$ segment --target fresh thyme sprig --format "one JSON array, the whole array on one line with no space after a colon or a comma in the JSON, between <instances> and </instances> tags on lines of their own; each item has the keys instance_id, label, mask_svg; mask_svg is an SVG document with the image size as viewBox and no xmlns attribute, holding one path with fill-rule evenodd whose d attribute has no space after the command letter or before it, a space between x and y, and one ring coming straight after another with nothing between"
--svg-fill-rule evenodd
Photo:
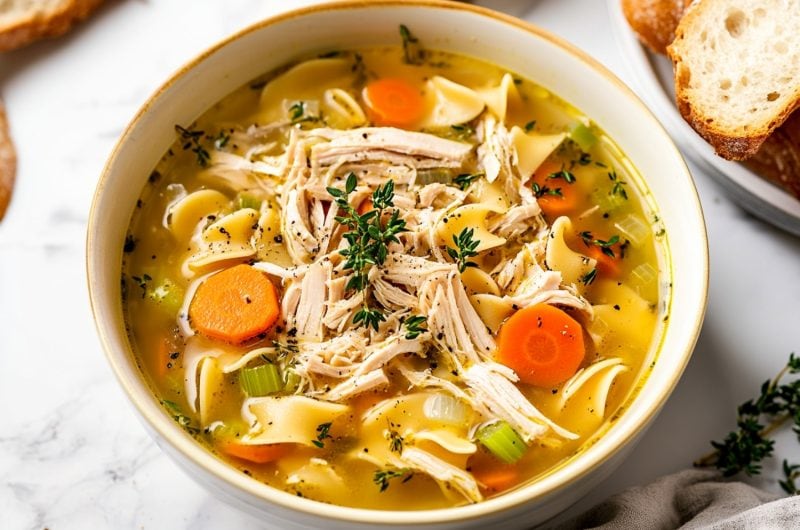
<instances>
[{"instance_id":1,"label":"fresh thyme sprig","mask_svg":"<svg viewBox=\"0 0 800 530\"><path fill-rule=\"evenodd\" d=\"M560 171L554 172L548 175L547 179L562 179L568 184L572 184L577 180L574 174L570 171L566 169L561 169Z\"/></svg>"},{"instance_id":2,"label":"fresh thyme sprig","mask_svg":"<svg viewBox=\"0 0 800 530\"><path fill-rule=\"evenodd\" d=\"M393 428L394 426L391 422L387 420L389 425L388 433L389 447L390 451L393 452L402 453L403 449L404 438Z\"/></svg>"},{"instance_id":3,"label":"fresh thyme sprig","mask_svg":"<svg viewBox=\"0 0 800 530\"><path fill-rule=\"evenodd\" d=\"M602 253L612 258L616 257L615 253L612 247L620 242L620 238L618 235L614 235L606 241L594 238L594 237L590 231L584 231L579 234L586 247L596 246L601 249Z\"/></svg>"},{"instance_id":4,"label":"fresh thyme sprig","mask_svg":"<svg viewBox=\"0 0 800 530\"><path fill-rule=\"evenodd\" d=\"M446 247L447 254L458 264L458 270L462 273L469 267L478 267L474 262L468 261L470 257L478 256L476 249L479 245L481 241L473 239L474 232L474 228L464 228L457 236L453 235L453 240L456 246L455 249L449 246Z\"/></svg>"},{"instance_id":5,"label":"fresh thyme sprig","mask_svg":"<svg viewBox=\"0 0 800 530\"><path fill-rule=\"evenodd\" d=\"M418 315L413 315L406 318L403 322L403 324L406 330L405 338L409 340L416 339L419 335L428 330L424 326L426 322L426 317Z\"/></svg>"},{"instance_id":6,"label":"fresh thyme sprig","mask_svg":"<svg viewBox=\"0 0 800 530\"><path fill-rule=\"evenodd\" d=\"M301 101L297 101L289 107L289 116L292 124L297 124L305 122L318 121L319 117L307 113L308 110L305 102Z\"/></svg>"},{"instance_id":7,"label":"fresh thyme sprig","mask_svg":"<svg viewBox=\"0 0 800 530\"><path fill-rule=\"evenodd\" d=\"M466 191L472 183L475 180L486 175L482 171L477 173L466 173L460 174L455 177L454 182L462 191Z\"/></svg>"},{"instance_id":8,"label":"fresh thyme sprig","mask_svg":"<svg viewBox=\"0 0 800 530\"><path fill-rule=\"evenodd\" d=\"M533 181L532 187L533 192L536 198L540 198L547 195L554 196L562 196L561 188L551 188L547 186L541 186L537 183Z\"/></svg>"},{"instance_id":9,"label":"fresh thyme sprig","mask_svg":"<svg viewBox=\"0 0 800 530\"><path fill-rule=\"evenodd\" d=\"M404 61L406 64L417 65L421 65L424 61L425 54L419 43L418 38L411 33L407 26L400 24L399 26L399 30L402 41L404 56Z\"/></svg>"},{"instance_id":10,"label":"fresh thyme sprig","mask_svg":"<svg viewBox=\"0 0 800 530\"><path fill-rule=\"evenodd\" d=\"M177 124L174 126L175 130L180 136L183 141L182 147L184 151L190 149L196 156L198 164L202 167L207 167L210 160L210 155L201 142L206 132L199 130L187 129Z\"/></svg>"},{"instance_id":11,"label":"fresh thyme sprig","mask_svg":"<svg viewBox=\"0 0 800 530\"><path fill-rule=\"evenodd\" d=\"M387 469L385 470L381 470L375 471L373 478L374 483L379 486L380 492L384 492L389 486L389 481L397 478L404 477L401 483L405 483L413 477L413 473L406 469L392 470L394 469Z\"/></svg>"},{"instance_id":12,"label":"fresh thyme sprig","mask_svg":"<svg viewBox=\"0 0 800 530\"><path fill-rule=\"evenodd\" d=\"M319 448L324 448L325 445L324 442L325 439L333 439L329 433L332 423L328 421L327 423L323 423L317 426L316 430L317 434L317 439L311 441L315 446Z\"/></svg>"},{"instance_id":13,"label":"fresh thyme sprig","mask_svg":"<svg viewBox=\"0 0 800 530\"><path fill-rule=\"evenodd\" d=\"M372 196L372 209L360 215L349 202L349 195L355 191L357 184L356 175L351 172L346 179L344 191L330 187L326 189L333 198L341 213L334 219L350 230L342 235L348 243L348 247L338 251L346 260L343 268L353 270L346 286L347 290L365 291L369 285L368 276L370 268L374 265L382 266L388 255L388 243L399 242L397 234L407 231L405 221L399 218L399 211L393 207L394 183L392 179L374 189ZM385 316L381 310L369 306L366 292L362 308L354 315L353 323L378 330L381 322L385 321ZM391 208L388 220L384 221L384 214Z\"/></svg>"},{"instance_id":14,"label":"fresh thyme sprig","mask_svg":"<svg viewBox=\"0 0 800 530\"><path fill-rule=\"evenodd\" d=\"M597 274L597 270L598 269L594 268L588 272L582 276L581 276L580 280L583 284L587 286L591 284L596 278Z\"/></svg>"},{"instance_id":15,"label":"fresh thyme sprig","mask_svg":"<svg viewBox=\"0 0 800 530\"><path fill-rule=\"evenodd\" d=\"M743 472L750 476L761 473L761 462L773 454L775 442L768 436L790 420L794 423L794 430L800 441L800 378L784 384L780 381L788 374L800 374L800 358L791 353L787 364L774 379L765 381L761 387L759 397L742 403L737 410L737 430L731 432L721 441L712 441L713 452L696 461L695 466L713 466L722 471L723 475L730 476ZM785 481L779 481L782 488L789 493L798 493L794 480L800 475L800 465L783 462Z\"/></svg>"},{"instance_id":16,"label":"fresh thyme sprig","mask_svg":"<svg viewBox=\"0 0 800 530\"><path fill-rule=\"evenodd\" d=\"M610 171L612 172L608 172L608 178L613 182L612 188L609 194L613 196L614 194L626 200L628 199L627 193L624 187L627 183L620 180L615 171Z\"/></svg>"}]
</instances>

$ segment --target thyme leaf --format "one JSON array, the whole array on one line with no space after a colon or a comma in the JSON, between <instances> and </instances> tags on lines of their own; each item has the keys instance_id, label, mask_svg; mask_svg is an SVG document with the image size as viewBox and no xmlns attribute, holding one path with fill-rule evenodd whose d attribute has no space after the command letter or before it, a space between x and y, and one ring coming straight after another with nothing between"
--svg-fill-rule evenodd
<instances>
[{"instance_id":1,"label":"thyme leaf","mask_svg":"<svg viewBox=\"0 0 800 530\"><path fill-rule=\"evenodd\" d=\"M325 439L332 439L331 435L328 433L333 423L329 422L319 424L316 429L317 435L317 439L311 441L315 446L319 448L324 448L325 445L324 442Z\"/></svg>"},{"instance_id":2,"label":"thyme leaf","mask_svg":"<svg viewBox=\"0 0 800 530\"><path fill-rule=\"evenodd\" d=\"M466 173L460 174L455 177L454 182L462 191L466 191L472 183L475 180L486 175L482 171L477 173L471 173L473 174Z\"/></svg>"},{"instance_id":3,"label":"thyme leaf","mask_svg":"<svg viewBox=\"0 0 800 530\"><path fill-rule=\"evenodd\" d=\"M746 475L758 475L762 469L761 462L773 454L775 441L768 436L790 420L794 423L793 429L800 439L800 378L789 382L782 382L784 376L800 374L800 358L791 353L786 365L776 377L763 383L758 397L744 402L737 409L737 429L731 432L721 441L711 441L714 451L695 462L696 466L714 466L726 476L732 476L743 471ZM798 490L795 481L800 475L800 464L791 464L784 459L783 466L784 479L778 482L787 493L796 494Z\"/></svg>"},{"instance_id":4,"label":"thyme leaf","mask_svg":"<svg viewBox=\"0 0 800 530\"><path fill-rule=\"evenodd\" d=\"M462 273L469 267L477 267L476 263L467 260L470 258L478 255L476 249L479 245L481 241L473 239L474 232L474 228L464 228L457 236L453 235L453 240L456 246L456 249L449 246L445 247L448 254L458 265L458 270Z\"/></svg>"},{"instance_id":5,"label":"thyme leaf","mask_svg":"<svg viewBox=\"0 0 800 530\"><path fill-rule=\"evenodd\" d=\"M403 51L404 55L403 59L406 64L417 65L421 65L424 61L425 54L419 43L418 38L411 33L407 26L400 24L399 26L399 30L402 41Z\"/></svg>"},{"instance_id":6,"label":"thyme leaf","mask_svg":"<svg viewBox=\"0 0 800 530\"><path fill-rule=\"evenodd\" d=\"M210 160L210 155L201 142L206 132L199 130L188 129L176 124L174 127L183 142L182 146L183 150L190 150L195 153L198 165L202 167L207 167Z\"/></svg>"},{"instance_id":7,"label":"thyme leaf","mask_svg":"<svg viewBox=\"0 0 800 530\"><path fill-rule=\"evenodd\" d=\"M418 315L413 315L406 318L403 322L403 324L406 330L405 338L409 340L416 339L419 335L428 330L424 326L426 323L426 317Z\"/></svg>"},{"instance_id":8,"label":"thyme leaf","mask_svg":"<svg viewBox=\"0 0 800 530\"><path fill-rule=\"evenodd\" d=\"M602 253L612 258L616 257L615 253L612 247L620 242L620 238L618 235L614 235L606 241L594 238L590 231L584 231L579 234L586 247L596 246L601 249ZM621 250L621 258L622 256L622 248Z\"/></svg>"},{"instance_id":9,"label":"thyme leaf","mask_svg":"<svg viewBox=\"0 0 800 530\"><path fill-rule=\"evenodd\" d=\"M624 186L627 184L625 181L621 181L614 170L610 172L608 172L608 176L612 183L612 188L609 194L613 196L614 194L626 200L628 199L628 196Z\"/></svg>"},{"instance_id":10,"label":"thyme leaf","mask_svg":"<svg viewBox=\"0 0 800 530\"><path fill-rule=\"evenodd\" d=\"M397 478L404 477L402 481L404 483L411 479L413 475L410 470L404 469L395 470L391 469L384 470L379 470L375 471L373 478L374 483L379 486L380 492L384 492L390 485L389 481Z\"/></svg>"}]
</instances>

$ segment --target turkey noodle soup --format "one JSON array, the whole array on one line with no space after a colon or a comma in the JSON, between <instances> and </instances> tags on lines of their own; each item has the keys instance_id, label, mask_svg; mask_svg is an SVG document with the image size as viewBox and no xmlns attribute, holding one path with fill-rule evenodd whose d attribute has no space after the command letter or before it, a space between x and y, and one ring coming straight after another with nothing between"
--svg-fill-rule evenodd
<instances>
[{"instance_id":1,"label":"turkey noodle soup","mask_svg":"<svg viewBox=\"0 0 800 530\"><path fill-rule=\"evenodd\" d=\"M588 446L613 420L648 370L666 317L668 282L660 224L637 172L602 130L579 111L535 83L473 58L423 49L407 28L401 26L402 46L333 51L299 61L239 88L191 124L176 125L176 140L154 170L132 218L123 261L124 308L131 340L142 370L167 413L209 450L256 480L298 496L346 506L406 510L432 509L480 502L544 474Z\"/></svg>"}]
</instances>

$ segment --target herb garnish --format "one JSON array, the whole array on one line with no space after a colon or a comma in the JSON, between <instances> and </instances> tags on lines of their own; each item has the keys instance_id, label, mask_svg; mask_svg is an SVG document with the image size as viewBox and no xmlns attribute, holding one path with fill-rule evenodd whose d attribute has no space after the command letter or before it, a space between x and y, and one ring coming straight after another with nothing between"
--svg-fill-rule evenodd
<instances>
[{"instance_id":1,"label":"herb garnish","mask_svg":"<svg viewBox=\"0 0 800 530\"><path fill-rule=\"evenodd\" d=\"M533 181L532 188L533 192L536 198L540 198L547 195L560 197L564 195L562 195L561 188L551 188L547 186L541 186L537 183Z\"/></svg>"},{"instance_id":2,"label":"herb garnish","mask_svg":"<svg viewBox=\"0 0 800 530\"><path fill-rule=\"evenodd\" d=\"M231 136L224 131L225 130L220 130L214 142L214 145L217 150L222 150L228 143L231 137Z\"/></svg>"},{"instance_id":3,"label":"herb garnish","mask_svg":"<svg viewBox=\"0 0 800 530\"><path fill-rule=\"evenodd\" d=\"M587 286L591 284L595 279L597 275L597 270L595 267L580 278L580 280L583 284Z\"/></svg>"},{"instance_id":4,"label":"herb garnish","mask_svg":"<svg viewBox=\"0 0 800 530\"><path fill-rule=\"evenodd\" d=\"M586 247L596 246L601 249L602 253L612 258L616 257L612 246L619 243L620 239L618 235L614 235L607 241L594 238L590 231L584 231L579 234Z\"/></svg>"},{"instance_id":5,"label":"herb garnish","mask_svg":"<svg viewBox=\"0 0 800 530\"><path fill-rule=\"evenodd\" d=\"M291 354L295 354L299 352L299 347L295 339L290 339L283 343L277 340L273 340L272 343L273 347L276 348L278 358L283 358L288 356Z\"/></svg>"},{"instance_id":6,"label":"herb garnish","mask_svg":"<svg viewBox=\"0 0 800 530\"><path fill-rule=\"evenodd\" d=\"M418 38L411 33L407 26L400 24L399 27L400 37L401 35L404 55L404 61L406 64L419 65L423 63L424 59L424 50L420 47Z\"/></svg>"},{"instance_id":7,"label":"herb garnish","mask_svg":"<svg viewBox=\"0 0 800 530\"><path fill-rule=\"evenodd\" d=\"M305 102L301 101L297 101L289 107L289 116L292 124L296 124L306 122L315 121L319 120L320 117L307 114L307 107Z\"/></svg>"},{"instance_id":8,"label":"herb garnish","mask_svg":"<svg viewBox=\"0 0 800 530\"><path fill-rule=\"evenodd\" d=\"M202 146L201 141L204 136L204 131L188 129L176 124L175 126L175 131L180 135L183 142L182 147L184 151L190 149L196 156L198 164L202 167L207 167L210 160L210 156L207 150Z\"/></svg>"},{"instance_id":9,"label":"herb garnish","mask_svg":"<svg viewBox=\"0 0 800 530\"><path fill-rule=\"evenodd\" d=\"M615 171L608 172L609 179L613 182L612 188L609 195L617 195L621 197L626 200L628 199L628 196L624 186L627 182L619 180L619 179Z\"/></svg>"},{"instance_id":10,"label":"herb garnish","mask_svg":"<svg viewBox=\"0 0 800 530\"><path fill-rule=\"evenodd\" d=\"M197 434L200 430L193 425L191 419L183 413L181 407L175 402L167 400L162 400L161 403L177 423L188 432L191 434Z\"/></svg>"},{"instance_id":11,"label":"herb garnish","mask_svg":"<svg viewBox=\"0 0 800 530\"><path fill-rule=\"evenodd\" d=\"M475 129L468 123L450 125L452 136L461 141L466 141L473 137L475 133Z\"/></svg>"},{"instance_id":12,"label":"herb garnish","mask_svg":"<svg viewBox=\"0 0 800 530\"><path fill-rule=\"evenodd\" d=\"M423 326L426 322L426 317L417 315L413 315L406 318L403 322L403 324L406 329L405 339L411 340L416 339L419 335L428 330Z\"/></svg>"},{"instance_id":13,"label":"herb garnish","mask_svg":"<svg viewBox=\"0 0 800 530\"><path fill-rule=\"evenodd\" d=\"M561 171L551 173L546 179L555 179L562 178L566 183L570 184L575 183L576 179L575 175L566 169L559 170Z\"/></svg>"},{"instance_id":14,"label":"herb garnish","mask_svg":"<svg viewBox=\"0 0 800 530\"><path fill-rule=\"evenodd\" d=\"M311 441L315 446L319 448L324 448L325 445L324 442L325 439L333 439L329 433L332 423L328 421L327 423L323 423L317 426L316 430L317 434L317 439Z\"/></svg>"},{"instance_id":15,"label":"herb garnish","mask_svg":"<svg viewBox=\"0 0 800 530\"><path fill-rule=\"evenodd\" d=\"M389 486L389 481L396 478L403 477L402 483L404 483L411 479L413 475L410 471L405 469L395 470L388 469L386 470L381 470L375 471L373 478L374 483L379 486L380 492L384 492Z\"/></svg>"},{"instance_id":16,"label":"herb garnish","mask_svg":"<svg viewBox=\"0 0 800 530\"><path fill-rule=\"evenodd\" d=\"M470 258L478 255L476 248L480 245L480 240L473 240L474 228L464 228L458 236L452 235L456 247L455 249L449 246L446 247L446 251L451 258L455 260L458 265L458 270L462 273L469 267L477 267L476 263L467 260Z\"/></svg>"},{"instance_id":17,"label":"herb garnish","mask_svg":"<svg viewBox=\"0 0 800 530\"><path fill-rule=\"evenodd\" d=\"M793 431L800 437L800 378L788 383L780 383L786 374L800 374L800 358L791 353L787 364L774 379L765 381L761 386L759 398L742 403L737 410L737 430L729 433L722 442L712 441L711 445L716 450L695 462L695 466L713 466L722 471L723 475L730 476L743 472L750 476L761 473L761 461L773 454L775 441L768 437L774 431L790 420L794 423ZM800 464L791 464L785 459L782 466L785 479L778 483L787 493L794 494L799 493L795 481L800 475Z\"/></svg>"},{"instance_id":18,"label":"herb garnish","mask_svg":"<svg viewBox=\"0 0 800 530\"><path fill-rule=\"evenodd\" d=\"M368 288L368 272L373 265L383 265L388 254L388 243L398 242L397 234L407 231L404 220L399 219L399 211L393 208L394 186L393 179L374 189L372 197L373 209L361 214L349 204L348 196L355 190L357 183L356 175L352 172L347 176L344 191L330 187L326 188L343 215L336 215L336 221L350 230L342 235L348 243L348 247L339 251L341 255L347 258L343 268L354 271L346 285L347 290L364 291ZM365 293L363 307L354 315L353 322L378 331L379 323L385 320L383 312L368 305L368 298ZM389 208L393 209L388 220L383 221L384 214Z\"/></svg>"},{"instance_id":19,"label":"herb garnish","mask_svg":"<svg viewBox=\"0 0 800 530\"><path fill-rule=\"evenodd\" d=\"M145 298L147 291L147 282L151 281L153 278L146 273L141 276L142 277L136 276L132 276L131 279L136 282L138 286L142 289L142 298Z\"/></svg>"},{"instance_id":20,"label":"herb garnish","mask_svg":"<svg viewBox=\"0 0 800 530\"><path fill-rule=\"evenodd\" d=\"M404 438L395 430L391 428L392 426L391 422L388 423L390 428L388 432L389 446L391 452L402 453L403 447Z\"/></svg>"},{"instance_id":21,"label":"herb garnish","mask_svg":"<svg viewBox=\"0 0 800 530\"><path fill-rule=\"evenodd\" d=\"M486 175L482 171L477 173L471 173L473 174L466 173L460 174L455 177L454 182L462 191L466 191L472 183L475 180Z\"/></svg>"}]
</instances>

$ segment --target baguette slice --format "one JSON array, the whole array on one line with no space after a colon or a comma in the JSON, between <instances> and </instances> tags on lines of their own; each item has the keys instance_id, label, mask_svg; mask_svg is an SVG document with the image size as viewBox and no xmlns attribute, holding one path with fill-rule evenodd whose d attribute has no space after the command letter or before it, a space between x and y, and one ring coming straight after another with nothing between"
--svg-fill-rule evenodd
<instances>
[{"instance_id":1,"label":"baguette slice","mask_svg":"<svg viewBox=\"0 0 800 530\"><path fill-rule=\"evenodd\" d=\"M101 4L103 0L0 0L0 51L6 51L21 47L42 38L56 37L65 33L75 24L86 18Z\"/></svg>"},{"instance_id":2,"label":"baguette slice","mask_svg":"<svg viewBox=\"0 0 800 530\"><path fill-rule=\"evenodd\" d=\"M17 161L15 149L11 139L4 106L2 100L0 100L0 221L3 218L11 198L15 178Z\"/></svg>"},{"instance_id":3,"label":"baguette slice","mask_svg":"<svg viewBox=\"0 0 800 530\"><path fill-rule=\"evenodd\" d=\"M623 14L641 42L656 53L664 55L667 47L674 39L676 29L690 0L620 0Z\"/></svg>"},{"instance_id":4,"label":"baguette slice","mask_svg":"<svg viewBox=\"0 0 800 530\"><path fill-rule=\"evenodd\" d=\"M702 0L691 6L679 23L674 40L667 50L674 66L677 105L685 120L714 147L718 155L731 160L743 160L753 156L772 131L783 123L800 102L800 0Z\"/></svg>"}]
</instances>

